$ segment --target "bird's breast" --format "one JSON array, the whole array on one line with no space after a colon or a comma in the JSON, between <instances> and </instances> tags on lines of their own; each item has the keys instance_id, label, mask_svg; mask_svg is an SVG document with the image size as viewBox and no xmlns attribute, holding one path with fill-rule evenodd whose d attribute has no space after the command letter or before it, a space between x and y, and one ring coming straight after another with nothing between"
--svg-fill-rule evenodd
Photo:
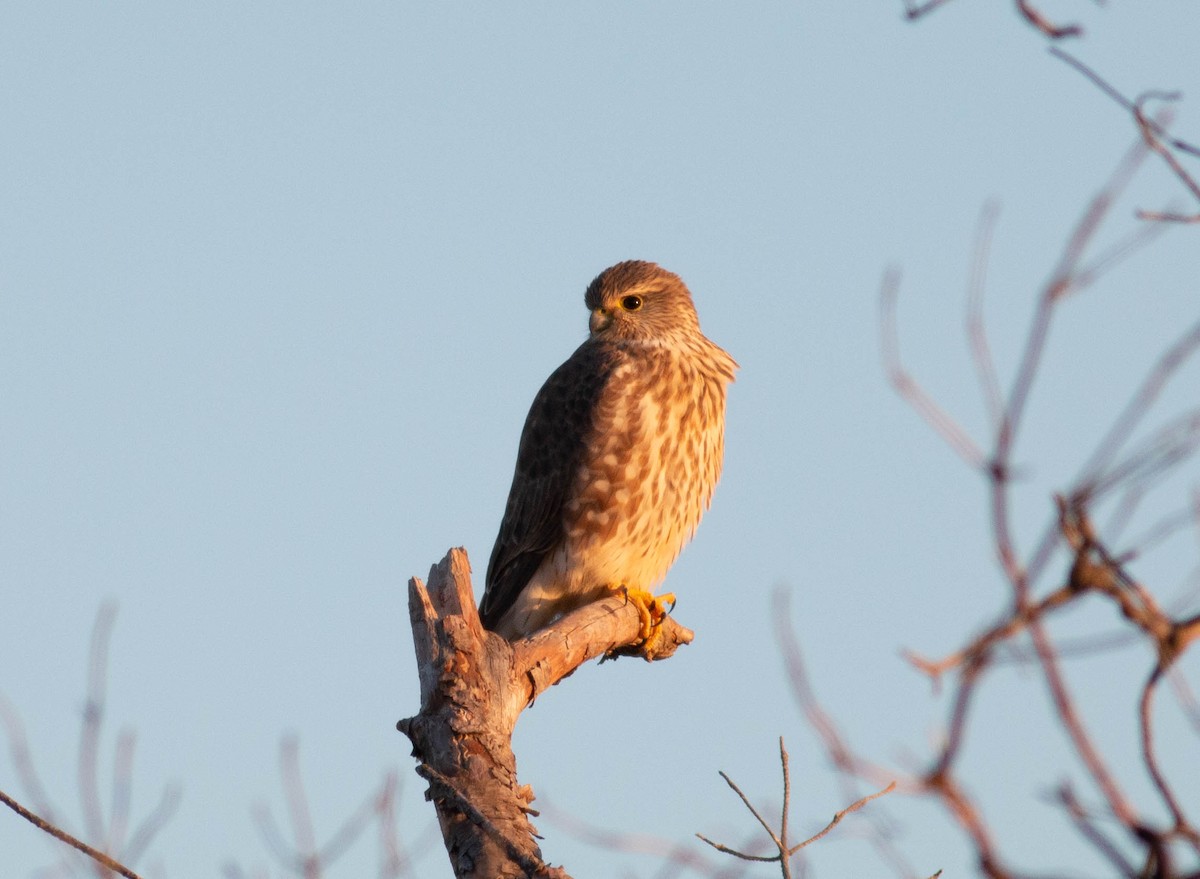
<instances>
[{"instance_id":1,"label":"bird's breast","mask_svg":"<svg viewBox=\"0 0 1200 879\"><path fill-rule=\"evenodd\" d=\"M588 568L588 577L648 588L660 581L696 528L711 499L722 465L726 378L699 368L672 351L655 351L641 357L630 357L615 369L600 396L564 521L571 553Z\"/></svg>"}]
</instances>

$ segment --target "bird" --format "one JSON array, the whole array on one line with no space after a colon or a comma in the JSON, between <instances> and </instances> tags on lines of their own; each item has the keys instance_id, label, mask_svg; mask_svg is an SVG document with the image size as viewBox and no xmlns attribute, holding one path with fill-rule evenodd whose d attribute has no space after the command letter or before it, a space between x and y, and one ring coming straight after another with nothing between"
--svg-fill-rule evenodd
<instances>
[{"instance_id":1,"label":"bird","mask_svg":"<svg viewBox=\"0 0 1200 879\"><path fill-rule=\"evenodd\" d=\"M490 557L479 611L484 627L511 641L529 637L567 612L616 593L637 606L641 622L638 644L648 658L676 596L652 594L696 529L711 500L722 469L727 388L739 366L730 355L702 334L690 291L679 276L649 261L629 260L604 269L586 288L584 299L589 313L589 335L570 357L550 375L534 398L521 434L514 474L499 531Z\"/></svg>"}]
</instances>

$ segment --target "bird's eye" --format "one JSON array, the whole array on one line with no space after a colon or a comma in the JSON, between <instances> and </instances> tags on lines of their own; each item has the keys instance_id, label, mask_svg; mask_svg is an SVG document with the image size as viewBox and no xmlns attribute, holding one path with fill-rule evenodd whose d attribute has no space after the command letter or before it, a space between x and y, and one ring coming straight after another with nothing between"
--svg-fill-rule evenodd
<instances>
[{"instance_id":1,"label":"bird's eye","mask_svg":"<svg viewBox=\"0 0 1200 879\"><path fill-rule=\"evenodd\" d=\"M621 301L622 308L628 311L636 311L642 307L643 301L641 297L636 295L630 295L624 297Z\"/></svg>"}]
</instances>

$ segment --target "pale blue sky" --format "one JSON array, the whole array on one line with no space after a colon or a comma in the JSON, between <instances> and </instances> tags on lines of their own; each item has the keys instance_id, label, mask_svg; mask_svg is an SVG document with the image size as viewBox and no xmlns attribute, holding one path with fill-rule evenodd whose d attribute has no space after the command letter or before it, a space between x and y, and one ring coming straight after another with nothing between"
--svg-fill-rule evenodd
<instances>
[{"instance_id":1,"label":"pale blue sky","mask_svg":"<svg viewBox=\"0 0 1200 879\"><path fill-rule=\"evenodd\" d=\"M392 766L406 779L402 813L410 840L433 819L395 721L418 708L404 585L456 544L483 570L502 510L521 424L536 388L587 333L582 289L600 269L623 258L655 259L691 285L705 331L742 363L729 403L726 472L711 512L667 580L698 641L666 664L624 662L582 670L523 716L515 740L522 780L554 806L615 830L742 840L753 826L716 774L725 769L761 802L778 799L776 737L786 735L792 755L796 833L817 828L845 803L823 755L787 696L768 617L771 588L787 585L817 691L866 755L910 765L939 734L944 707L897 653L950 651L1005 603L992 561L981 485L887 388L878 360L878 286L887 265L904 267L900 328L912 368L978 437L985 423L960 327L974 228L986 200L1001 200L987 313L1006 378L1034 298L1073 222L1136 134L1121 110L1058 60L1006 1L957 0L915 26L897 3L582 3L556 4L6 3L0 13L0 690L25 719L46 786L79 828L73 768L89 629L105 598L120 603L111 661L109 746L117 725L138 731L135 808L142 815L170 780L183 784L182 808L141 867L172 879L218 875L222 863L273 864L248 815L264 799L283 814L276 758L281 734L296 732L319 827L329 834ZM1030 469L1019 496L1025 538L1044 525L1050 492L1071 480L1098 431L1160 349L1200 314L1200 250L1193 227L1173 231L1063 310L1018 456ZM1037 675L1002 671L979 704L964 770L1020 866L1089 868L1044 792L1077 768L1048 724ZM1176 130L1200 140L1199 4L1186 0L1098 5L1063 1L1043 8L1089 29L1069 47L1129 95L1152 87L1184 90ZM1098 733L1134 789L1132 686L1150 666L1143 650L1078 664ZM887 804L915 870L969 875L971 858L937 809L895 796ZM579 876L654 875L654 861L586 847L544 820L545 856ZM889 875L847 819L845 832L813 849L814 875ZM30 876L54 850L7 811L0 815L4 875ZM1134 207L1162 207L1180 188L1149 162L1102 237L1128 233ZM1138 571L1175 598L1196 562L1195 540L1183 534ZM1174 766L1196 766L1198 746L1166 699L1161 723ZM1195 404L1195 368L1163 402L1162 416ZM1195 467L1146 514L1179 508L1196 482ZM333 875L362 875L375 864L368 840ZM1072 628L1111 624L1108 609L1071 618ZM0 788L21 794L5 753L0 756ZM419 875L450 875L436 846Z\"/></svg>"}]
</instances>

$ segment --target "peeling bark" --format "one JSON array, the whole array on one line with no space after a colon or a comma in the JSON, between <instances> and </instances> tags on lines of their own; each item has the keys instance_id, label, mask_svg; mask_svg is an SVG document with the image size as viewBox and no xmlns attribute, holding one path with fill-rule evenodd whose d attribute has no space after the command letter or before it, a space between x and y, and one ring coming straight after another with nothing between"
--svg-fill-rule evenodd
<instances>
[{"instance_id":1,"label":"peeling bark","mask_svg":"<svg viewBox=\"0 0 1200 879\"><path fill-rule=\"evenodd\" d=\"M510 740L519 714L541 693L596 656L644 655L638 646L640 621L637 609L615 595L571 613L527 639L511 643L483 629L474 600L466 551L457 547L430 571L428 586L417 577L409 581L409 608L421 688L421 712L396 724L413 741L413 754L420 762L417 772L431 784L425 796L434 803L456 879L506 879L518 877L570 878L565 870L544 864L531 817L532 789L519 784ZM669 658L681 644L690 643L694 634L668 617L662 622L663 634L648 661Z\"/></svg>"}]
</instances>

